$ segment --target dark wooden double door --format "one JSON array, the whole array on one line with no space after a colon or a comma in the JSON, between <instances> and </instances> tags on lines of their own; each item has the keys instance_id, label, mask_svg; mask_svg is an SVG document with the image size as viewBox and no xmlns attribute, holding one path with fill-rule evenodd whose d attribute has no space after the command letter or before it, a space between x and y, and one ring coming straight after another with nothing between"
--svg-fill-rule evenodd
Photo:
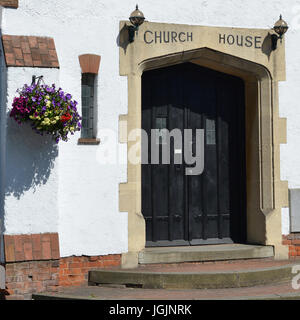
<instances>
[{"instance_id":1,"label":"dark wooden double door","mask_svg":"<svg viewBox=\"0 0 300 320\"><path fill-rule=\"evenodd\" d=\"M241 79L211 70L192 63L186 63L158 69L145 72L142 77L142 128L148 133L148 143L142 142L143 148L148 144L148 158L143 156L142 175L142 210L146 223L147 246L166 246L216 244L237 242L241 243L245 242L246 233L245 150L245 109L244 84ZM195 149L195 141L196 129L204 129L204 172L199 175L186 175L186 169L193 166L184 162L184 129L192 129L193 137L191 143ZM170 145L170 164L163 164L161 155L158 163L151 165L151 129L157 129L154 139L154 145L158 143L158 148L162 148L166 139L162 129L180 129L182 133L182 150L175 146L172 138ZM183 161L182 165L173 163L178 154L182 155Z\"/></svg>"}]
</instances>

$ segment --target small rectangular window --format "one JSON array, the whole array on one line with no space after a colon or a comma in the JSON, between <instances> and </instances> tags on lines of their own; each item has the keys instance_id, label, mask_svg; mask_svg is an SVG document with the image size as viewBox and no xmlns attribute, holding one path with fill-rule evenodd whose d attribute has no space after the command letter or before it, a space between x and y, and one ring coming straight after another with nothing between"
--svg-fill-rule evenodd
<instances>
[{"instance_id":1,"label":"small rectangular window","mask_svg":"<svg viewBox=\"0 0 300 320\"><path fill-rule=\"evenodd\" d=\"M83 73L82 76L82 113L82 123L81 138L95 138L95 115L94 104L95 96L94 98L95 86L95 74Z\"/></svg>"}]
</instances>

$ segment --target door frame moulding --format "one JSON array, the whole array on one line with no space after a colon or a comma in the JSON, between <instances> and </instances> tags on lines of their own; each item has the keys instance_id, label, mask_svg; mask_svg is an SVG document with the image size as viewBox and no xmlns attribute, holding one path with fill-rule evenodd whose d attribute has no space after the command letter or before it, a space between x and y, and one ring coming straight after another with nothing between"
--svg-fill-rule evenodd
<instances>
[{"instance_id":1,"label":"door frame moulding","mask_svg":"<svg viewBox=\"0 0 300 320\"><path fill-rule=\"evenodd\" d=\"M288 255L287 247L282 246L281 221L281 207L288 207L288 183L280 180L280 144L286 143L286 120L279 118L278 103L278 81L266 66L240 57L205 47L191 50L160 55L153 51L153 57L144 59L132 51L130 55L130 64L128 68L128 56L125 60L123 49L120 48L120 69L126 69L128 73L124 74L128 79L128 114L120 116L119 143L127 143L127 151L134 145L141 151L141 139L130 139L129 133L132 129L141 128L141 117L142 113L141 98L141 76L145 71L186 62L191 62L221 72L242 78L245 83L246 105L246 178L247 200L247 235L248 243L267 245L273 245L275 249L275 257L279 259L285 259ZM128 162L127 182L119 185L119 206L120 212L128 212L128 253L122 255L123 267L136 266L139 252L145 248L145 222L141 209L141 164L135 165ZM280 62L276 60L274 71ZM125 120L127 125L123 126ZM138 44L139 49L142 44Z\"/></svg>"}]
</instances>

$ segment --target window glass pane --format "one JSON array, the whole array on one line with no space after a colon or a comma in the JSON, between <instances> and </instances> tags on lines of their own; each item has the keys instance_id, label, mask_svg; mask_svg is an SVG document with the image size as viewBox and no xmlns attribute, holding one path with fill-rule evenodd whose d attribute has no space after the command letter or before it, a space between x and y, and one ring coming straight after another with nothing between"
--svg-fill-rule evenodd
<instances>
[{"instance_id":1,"label":"window glass pane","mask_svg":"<svg viewBox=\"0 0 300 320\"><path fill-rule=\"evenodd\" d=\"M89 105L89 101L90 99L86 97L82 97L82 105L86 107L90 106Z\"/></svg>"},{"instance_id":2,"label":"window glass pane","mask_svg":"<svg viewBox=\"0 0 300 320\"><path fill-rule=\"evenodd\" d=\"M88 134L88 130L86 129L82 129L81 132L81 136L84 138L88 138L89 137Z\"/></svg>"},{"instance_id":3,"label":"window glass pane","mask_svg":"<svg viewBox=\"0 0 300 320\"><path fill-rule=\"evenodd\" d=\"M82 96L85 97L89 97L90 95L90 88L88 86L84 85L82 87Z\"/></svg>"},{"instance_id":4,"label":"window glass pane","mask_svg":"<svg viewBox=\"0 0 300 320\"><path fill-rule=\"evenodd\" d=\"M93 129L93 119L89 119L88 122L88 127L89 129Z\"/></svg>"},{"instance_id":5,"label":"window glass pane","mask_svg":"<svg viewBox=\"0 0 300 320\"><path fill-rule=\"evenodd\" d=\"M89 109L85 107L83 107L82 110L82 117L84 118L88 118L89 116Z\"/></svg>"},{"instance_id":6,"label":"window glass pane","mask_svg":"<svg viewBox=\"0 0 300 320\"><path fill-rule=\"evenodd\" d=\"M84 129L88 127L88 120L83 118L82 121L82 126Z\"/></svg>"},{"instance_id":7,"label":"window glass pane","mask_svg":"<svg viewBox=\"0 0 300 320\"><path fill-rule=\"evenodd\" d=\"M93 74L82 74L82 125L81 136L85 138L91 138L93 137L94 119L93 121L94 115L94 89L95 75Z\"/></svg>"}]
</instances>

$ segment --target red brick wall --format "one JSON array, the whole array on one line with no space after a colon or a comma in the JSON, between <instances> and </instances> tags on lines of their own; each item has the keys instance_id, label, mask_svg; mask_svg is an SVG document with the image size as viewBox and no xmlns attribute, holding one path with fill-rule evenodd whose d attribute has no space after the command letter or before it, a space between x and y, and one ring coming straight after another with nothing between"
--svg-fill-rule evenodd
<instances>
[{"instance_id":1,"label":"red brick wall","mask_svg":"<svg viewBox=\"0 0 300 320\"><path fill-rule=\"evenodd\" d=\"M59 282L60 286L79 286L88 283L88 272L93 269L111 267L117 267L121 265L121 255L109 255L105 256L86 257L88 256L75 257L61 258L60 261L59 278Z\"/></svg>"},{"instance_id":2,"label":"red brick wall","mask_svg":"<svg viewBox=\"0 0 300 320\"><path fill-rule=\"evenodd\" d=\"M58 291L61 287L87 285L88 283L88 271L99 268L116 267L121 265L121 255L109 255L107 256L86 257L88 256L60 258L60 260L42 261L7 263L5 267L6 269L6 290L2 292L7 300L30 299L33 293L48 292L53 292Z\"/></svg>"},{"instance_id":3,"label":"red brick wall","mask_svg":"<svg viewBox=\"0 0 300 320\"><path fill-rule=\"evenodd\" d=\"M294 258L300 258L300 233L294 233L289 235L283 236L283 244L289 246L289 257L293 259Z\"/></svg>"},{"instance_id":4,"label":"red brick wall","mask_svg":"<svg viewBox=\"0 0 300 320\"><path fill-rule=\"evenodd\" d=\"M4 236L4 245L6 262L5 266L6 272L6 290L0 291L0 300L4 298L12 300L19 299L30 299L32 294L48 291L52 292L57 291L62 287L69 286L78 286L88 284L88 272L93 269L111 267L117 267L121 265L121 254L90 257L85 256L75 257L60 258L58 233L53 234L20 235Z\"/></svg>"},{"instance_id":5,"label":"red brick wall","mask_svg":"<svg viewBox=\"0 0 300 320\"><path fill-rule=\"evenodd\" d=\"M5 265L6 271L6 290L5 295L7 300L26 299L31 299L32 293L38 293L46 291L57 291L59 287L59 260L54 261L39 261L25 262L9 263Z\"/></svg>"}]
</instances>

